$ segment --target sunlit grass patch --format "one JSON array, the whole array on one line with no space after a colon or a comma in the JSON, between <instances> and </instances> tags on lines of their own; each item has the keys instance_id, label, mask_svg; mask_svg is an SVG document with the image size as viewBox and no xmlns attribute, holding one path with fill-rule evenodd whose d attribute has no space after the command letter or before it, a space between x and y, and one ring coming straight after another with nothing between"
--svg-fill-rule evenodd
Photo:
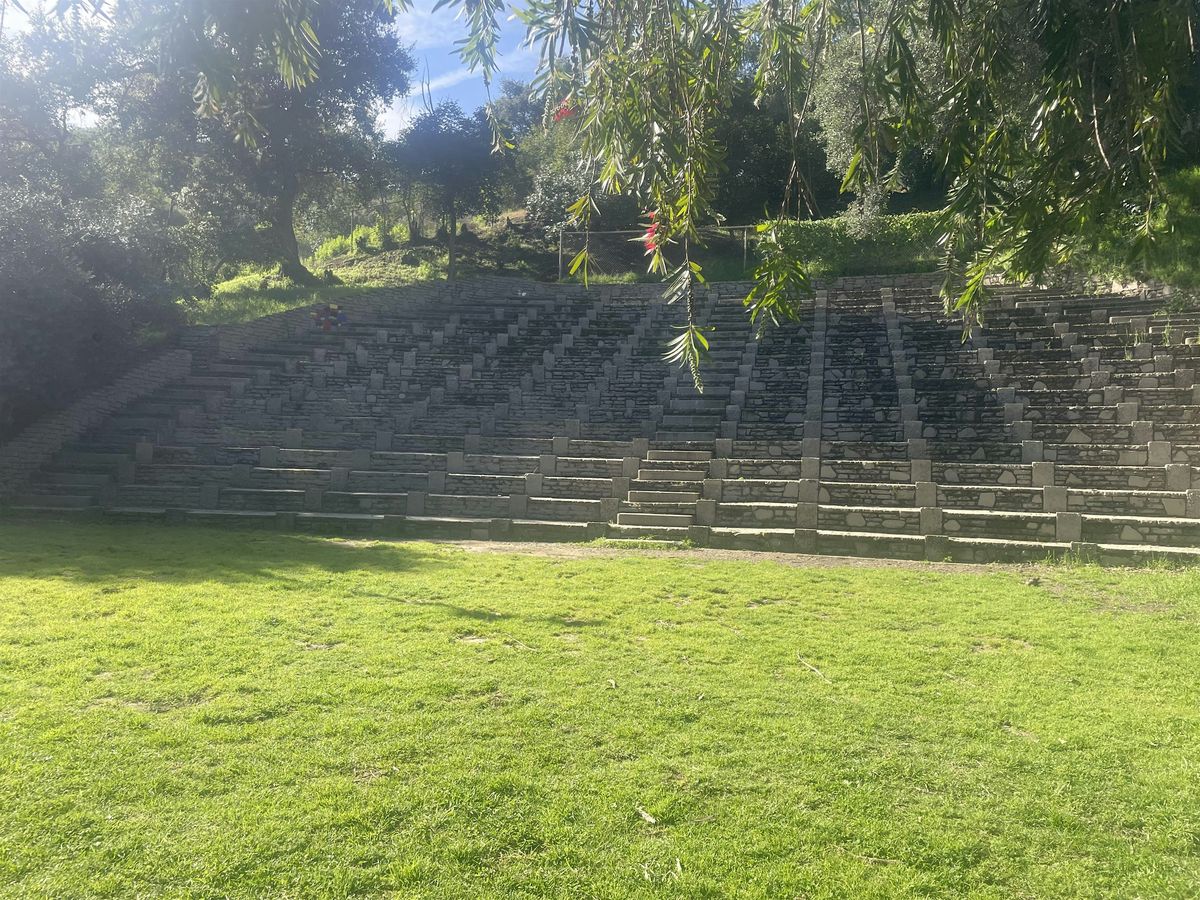
<instances>
[{"instance_id":1,"label":"sunlit grass patch","mask_svg":"<svg viewBox=\"0 0 1200 900\"><path fill-rule=\"evenodd\" d=\"M445 546L192 529L8 524L0 528L0 896L187 896L606 897L1189 896L1200 878L1200 712L1196 704L1200 572L1163 569L1120 571L1085 566L955 571L929 567L819 568L604 552L570 558L471 552Z\"/></svg>"}]
</instances>

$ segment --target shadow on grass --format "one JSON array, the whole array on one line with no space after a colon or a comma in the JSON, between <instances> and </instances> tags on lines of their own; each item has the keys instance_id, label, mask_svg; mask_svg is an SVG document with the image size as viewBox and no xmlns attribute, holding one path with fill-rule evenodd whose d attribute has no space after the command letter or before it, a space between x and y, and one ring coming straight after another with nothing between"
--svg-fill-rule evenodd
<instances>
[{"instance_id":1,"label":"shadow on grass","mask_svg":"<svg viewBox=\"0 0 1200 900\"><path fill-rule=\"evenodd\" d=\"M401 573L453 565L444 552L428 546L327 539L312 536L248 530L223 530L183 526L173 527L129 525L41 523L0 523L0 587L6 578L58 578L92 584L126 577L168 583L237 582L257 580L302 581L298 573L316 570L328 573Z\"/></svg>"},{"instance_id":2,"label":"shadow on grass","mask_svg":"<svg viewBox=\"0 0 1200 900\"><path fill-rule=\"evenodd\" d=\"M571 616L549 615L531 615L527 613L516 613L487 609L477 609L437 600L422 600L417 601L420 606L440 609L452 616L470 619L478 622L499 623L508 620L518 620L526 622L539 622L563 628L589 628L611 624L603 619L588 619Z\"/></svg>"}]
</instances>

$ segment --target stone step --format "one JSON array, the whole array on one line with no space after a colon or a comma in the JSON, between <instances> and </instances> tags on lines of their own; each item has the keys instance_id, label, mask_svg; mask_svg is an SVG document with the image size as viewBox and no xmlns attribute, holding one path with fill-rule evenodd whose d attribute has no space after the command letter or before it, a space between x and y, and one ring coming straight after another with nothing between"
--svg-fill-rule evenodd
<instances>
[{"instance_id":1,"label":"stone step","mask_svg":"<svg viewBox=\"0 0 1200 900\"><path fill-rule=\"evenodd\" d=\"M650 449L647 454L647 460L651 461L692 462L709 462L713 456L712 451Z\"/></svg>"},{"instance_id":2,"label":"stone step","mask_svg":"<svg viewBox=\"0 0 1200 900\"><path fill-rule=\"evenodd\" d=\"M710 413L718 415L723 415L725 406L729 403L729 392L727 391L722 395L716 395L707 391L699 397L685 398L677 396L671 400L671 408L673 413Z\"/></svg>"},{"instance_id":3,"label":"stone step","mask_svg":"<svg viewBox=\"0 0 1200 900\"><path fill-rule=\"evenodd\" d=\"M631 540L643 540L647 539L677 542L687 540L689 532L687 527L667 526L625 525L614 523L608 526L606 533L609 538Z\"/></svg>"},{"instance_id":4,"label":"stone step","mask_svg":"<svg viewBox=\"0 0 1200 900\"><path fill-rule=\"evenodd\" d=\"M709 430L717 427L722 417L718 415L683 415L668 413L663 416L661 425L672 430L691 431Z\"/></svg>"},{"instance_id":5,"label":"stone step","mask_svg":"<svg viewBox=\"0 0 1200 900\"><path fill-rule=\"evenodd\" d=\"M701 494L697 492L642 490L631 490L628 495L628 501L632 503L652 503L656 502L673 503L694 503L701 498Z\"/></svg>"},{"instance_id":6,"label":"stone step","mask_svg":"<svg viewBox=\"0 0 1200 900\"><path fill-rule=\"evenodd\" d=\"M113 482L112 473L101 472L53 469L41 473L40 479L46 483L57 485L67 485L102 486Z\"/></svg>"},{"instance_id":7,"label":"stone step","mask_svg":"<svg viewBox=\"0 0 1200 900\"><path fill-rule=\"evenodd\" d=\"M647 459L641 462L641 469L660 471L680 471L684 470L695 472L707 473L711 466L711 461L663 460Z\"/></svg>"},{"instance_id":8,"label":"stone step","mask_svg":"<svg viewBox=\"0 0 1200 900\"><path fill-rule=\"evenodd\" d=\"M97 503L92 495L85 494L45 493L24 493L16 496L12 502L12 506L19 508L77 509L92 507Z\"/></svg>"},{"instance_id":9,"label":"stone step","mask_svg":"<svg viewBox=\"0 0 1200 900\"><path fill-rule=\"evenodd\" d=\"M78 449L71 449L60 452L56 458L57 468L66 467L79 468L83 467L112 468L129 459L131 454L114 452L101 452Z\"/></svg>"},{"instance_id":10,"label":"stone step","mask_svg":"<svg viewBox=\"0 0 1200 900\"><path fill-rule=\"evenodd\" d=\"M1061 542L977 537L946 537L943 544L945 560L963 562L1038 561L1068 553L1073 545ZM925 537L823 529L817 532L815 551L823 554L884 557L927 558L927 545ZM677 521L648 521L626 520L636 514L627 513L605 529L608 537L619 540L679 542L689 538L687 517L669 517ZM713 546L763 550L799 550L791 529L733 528L711 528ZM1135 562L1157 558L1180 562L1200 562L1200 547L1102 543L1095 546L1103 563ZM453 533L464 537L488 532L488 520L449 519L432 517L416 517L397 521L412 533ZM513 538L579 540L585 531L583 523L538 523L516 520L511 525ZM349 530L378 525L388 517L346 514L296 513L294 519L297 528L350 526ZM233 524L271 524L276 518L274 512L187 510L188 521ZM145 520L164 518L166 509L143 507L115 507L105 511L108 516ZM549 530L558 530L561 537L552 537ZM532 529L528 534L522 533L526 524Z\"/></svg>"},{"instance_id":11,"label":"stone step","mask_svg":"<svg viewBox=\"0 0 1200 900\"><path fill-rule=\"evenodd\" d=\"M630 490L643 491L657 493L663 492L686 493L696 492L700 486L697 480L681 481L662 481L634 479L630 481Z\"/></svg>"},{"instance_id":12,"label":"stone step","mask_svg":"<svg viewBox=\"0 0 1200 900\"><path fill-rule=\"evenodd\" d=\"M1200 564L1200 547L1152 546L1100 543L1098 547L1101 562L1108 564L1128 562L1143 562L1156 559L1189 565Z\"/></svg>"},{"instance_id":13,"label":"stone step","mask_svg":"<svg viewBox=\"0 0 1200 900\"><path fill-rule=\"evenodd\" d=\"M660 430L655 433L655 441L668 443L683 442L712 442L716 436L714 431L680 431Z\"/></svg>"},{"instance_id":14,"label":"stone step","mask_svg":"<svg viewBox=\"0 0 1200 900\"><path fill-rule=\"evenodd\" d=\"M638 470L637 480L644 482L653 482L657 481L668 482L702 482L706 476L706 471L673 468L669 469L661 469L646 468Z\"/></svg>"},{"instance_id":15,"label":"stone step","mask_svg":"<svg viewBox=\"0 0 1200 900\"><path fill-rule=\"evenodd\" d=\"M714 439L711 435L699 440L669 441L656 440L652 441L650 445L652 449L661 450L711 451L714 445Z\"/></svg>"},{"instance_id":16,"label":"stone step","mask_svg":"<svg viewBox=\"0 0 1200 900\"><path fill-rule=\"evenodd\" d=\"M622 501L619 508L618 513L638 513L679 515L691 517L695 512L695 502L680 502L658 501L644 502Z\"/></svg>"},{"instance_id":17,"label":"stone step","mask_svg":"<svg viewBox=\"0 0 1200 900\"><path fill-rule=\"evenodd\" d=\"M693 515L619 512L617 518L617 525L685 528L691 525L693 521Z\"/></svg>"}]
</instances>

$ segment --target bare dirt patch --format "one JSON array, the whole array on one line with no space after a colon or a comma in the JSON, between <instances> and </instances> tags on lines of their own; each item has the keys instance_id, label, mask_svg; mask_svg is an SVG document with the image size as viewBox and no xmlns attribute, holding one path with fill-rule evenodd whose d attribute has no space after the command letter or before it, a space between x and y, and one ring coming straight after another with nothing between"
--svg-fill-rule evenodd
<instances>
[{"instance_id":1,"label":"bare dirt patch","mask_svg":"<svg viewBox=\"0 0 1200 900\"><path fill-rule=\"evenodd\" d=\"M811 555L764 551L734 550L710 548L672 549L597 546L567 543L515 542L459 540L434 542L475 553L499 553L528 555L567 560L640 556L651 558L665 558L699 562L772 562L796 568L822 568L893 569L954 574L979 574L993 572L1019 573L1045 569L1047 567L1033 564L969 564L822 555Z\"/></svg>"}]
</instances>

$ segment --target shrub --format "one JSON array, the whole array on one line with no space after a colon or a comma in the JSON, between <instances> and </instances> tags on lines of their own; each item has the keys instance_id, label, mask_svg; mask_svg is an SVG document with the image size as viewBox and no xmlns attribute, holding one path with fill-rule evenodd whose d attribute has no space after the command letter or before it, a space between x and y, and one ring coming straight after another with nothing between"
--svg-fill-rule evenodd
<instances>
[{"instance_id":1,"label":"shrub","mask_svg":"<svg viewBox=\"0 0 1200 900\"><path fill-rule=\"evenodd\" d=\"M177 325L177 311L156 277L154 233L162 230L148 210L136 205L115 208L80 204L68 207L52 195L0 185L0 358L0 439L6 438L39 417L67 403L85 391L112 380L133 362L140 349L137 335L167 334Z\"/></svg>"},{"instance_id":2,"label":"shrub","mask_svg":"<svg viewBox=\"0 0 1200 900\"><path fill-rule=\"evenodd\" d=\"M1084 255L1083 265L1089 274L1106 278L1152 278L1185 290L1190 293L1200 288L1200 167L1175 171L1165 179L1169 199L1156 210L1153 224L1158 233L1155 241L1149 246L1146 258L1134 258L1127 234L1136 225L1126 213L1124 220L1118 219L1104 237Z\"/></svg>"},{"instance_id":3,"label":"shrub","mask_svg":"<svg viewBox=\"0 0 1200 900\"><path fill-rule=\"evenodd\" d=\"M380 249L379 231L376 227L368 226L357 226L350 235L350 240L354 254L365 254Z\"/></svg>"},{"instance_id":4,"label":"shrub","mask_svg":"<svg viewBox=\"0 0 1200 900\"><path fill-rule=\"evenodd\" d=\"M937 240L939 233L939 212L916 212L900 215L880 216L869 229L856 219L840 217L819 220L791 222L787 225L783 240L791 244L801 256L812 275L829 278L865 274L896 274L933 271L938 267L940 256Z\"/></svg>"},{"instance_id":5,"label":"shrub","mask_svg":"<svg viewBox=\"0 0 1200 900\"><path fill-rule=\"evenodd\" d=\"M365 255L397 249L400 242L407 238L407 228L400 223L389 227L381 223L374 226L356 226L349 235L338 235L325 240L313 251L312 260L321 262L340 257Z\"/></svg>"},{"instance_id":6,"label":"shrub","mask_svg":"<svg viewBox=\"0 0 1200 900\"><path fill-rule=\"evenodd\" d=\"M352 255L354 248L350 237L345 235L337 235L321 243L313 253L313 259L320 261L325 261L333 258Z\"/></svg>"}]
</instances>

